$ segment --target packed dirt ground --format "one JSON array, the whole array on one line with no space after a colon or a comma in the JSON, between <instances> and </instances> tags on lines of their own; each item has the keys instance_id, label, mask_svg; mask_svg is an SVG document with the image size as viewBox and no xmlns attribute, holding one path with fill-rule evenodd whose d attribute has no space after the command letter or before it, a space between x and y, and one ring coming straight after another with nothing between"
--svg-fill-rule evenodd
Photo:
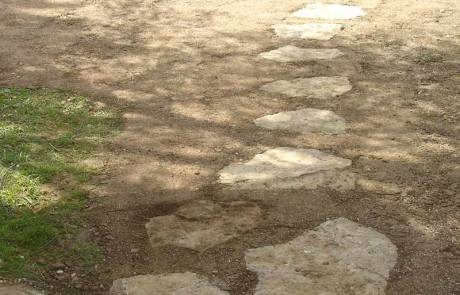
<instances>
[{"instance_id":1,"label":"packed dirt ground","mask_svg":"<svg viewBox=\"0 0 460 295\"><path fill-rule=\"evenodd\" d=\"M85 188L99 201L88 207L92 217L81 238L97 241L104 250L105 261L82 277L82 287L78 289L68 281L59 281L50 275L45 277L50 294L106 294L113 280L138 274L159 274L188 271L207 276L212 283L233 295L253 294L258 277L246 268L243 257L247 249L286 242L329 219L344 217L384 233L398 248L398 262L391 274L386 291L388 295L459 295L460 290L460 3L456 0L341 0L327 3L360 5L368 15L343 22L344 30L330 41L288 40L277 38L270 26L279 23L303 23L288 15L307 4L304 0L225 1L177 0L1 0L0 5L0 86L64 88L88 95L97 102L125 112L124 130L109 147L101 147L99 160L107 171ZM342 192L326 189L274 190L270 191L230 190L216 182L218 171L232 162L246 161L271 148L285 146L317 149L353 161L352 169L359 177L355 190ZM148 240L144 224L152 217L168 214L192 200L242 200L255 202L263 209L264 219L260 226L239 237L202 252L169 246L153 249ZM307 107L331 110L345 118L348 124L347 134L338 135L302 134L261 129L253 124L253 120L264 115ZM258 90L268 82L317 76L348 76L353 86L352 90L336 99L287 98ZM334 60L285 64L257 58L258 53L286 45L310 48L339 48L345 55Z\"/></svg>"}]
</instances>

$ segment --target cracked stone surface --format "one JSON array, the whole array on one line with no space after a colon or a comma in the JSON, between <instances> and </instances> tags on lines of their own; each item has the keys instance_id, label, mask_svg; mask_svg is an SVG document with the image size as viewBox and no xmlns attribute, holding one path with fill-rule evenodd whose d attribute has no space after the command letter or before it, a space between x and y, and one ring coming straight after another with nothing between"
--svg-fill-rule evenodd
<instances>
[{"instance_id":1,"label":"cracked stone surface","mask_svg":"<svg viewBox=\"0 0 460 295\"><path fill-rule=\"evenodd\" d=\"M351 160L338 157L312 149L299 149L287 147L281 147L269 150L261 154L256 155L252 160L243 164L237 163L231 164L219 171L219 182L223 184L231 184L231 189L275 189L302 188L313 189L319 187L328 187L334 189L342 190L353 189L357 178L356 174L342 169L351 166Z\"/></svg>"},{"instance_id":2,"label":"cracked stone surface","mask_svg":"<svg viewBox=\"0 0 460 295\"><path fill-rule=\"evenodd\" d=\"M301 79L295 79L291 81L281 80L266 84L260 89L272 93L283 94L289 97L301 97L325 99L335 97L350 91L352 87L347 77L335 76L331 77L318 77Z\"/></svg>"},{"instance_id":3,"label":"cracked stone surface","mask_svg":"<svg viewBox=\"0 0 460 295\"><path fill-rule=\"evenodd\" d=\"M187 248L199 251L203 251L207 249L229 240L257 226L262 218L262 211L259 207L252 203L242 201L238 201L223 203L216 203L208 201L200 201L180 207L173 215L154 217L146 225L147 232L152 246L155 247L167 245L173 245Z\"/></svg>"},{"instance_id":4,"label":"cracked stone surface","mask_svg":"<svg viewBox=\"0 0 460 295\"><path fill-rule=\"evenodd\" d=\"M384 295L390 270L394 267L397 259L396 246L384 235L370 228L364 227L346 219L341 218L329 221L285 244L264 247L247 251L245 257L247 267L258 274L259 280L256 290L255 295L327 295Z\"/></svg>"},{"instance_id":5,"label":"cracked stone surface","mask_svg":"<svg viewBox=\"0 0 460 295\"><path fill-rule=\"evenodd\" d=\"M44 293L31 288L27 286L19 285L6 285L4 286L0 285L0 294L3 295L44 295Z\"/></svg>"},{"instance_id":6,"label":"cracked stone surface","mask_svg":"<svg viewBox=\"0 0 460 295\"><path fill-rule=\"evenodd\" d=\"M311 108L301 109L302 110L284 112L272 115L265 116L254 120L255 124L261 127L273 130L278 129L304 133L309 132L329 134L340 134L345 132L346 126L345 120L331 111L325 110L320 110Z\"/></svg>"},{"instance_id":7,"label":"cracked stone surface","mask_svg":"<svg viewBox=\"0 0 460 295\"><path fill-rule=\"evenodd\" d=\"M291 24L293 25L285 24L278 24L273 26L275 33L281 38L309 39L322 40L329 40L339 33L343 27L341 24L321 23L310 23L308 24Z\"/></svg>"},{"instance_id":8,"label":"cracked stone surface","mask_svg":"<svg viewBox=\"0 0 460 295\"><path fill-rule=\"evenodd\" d=\"M360 7L344 5L336 4L328 4L316 3L314 4L308 4L305 8L300 10L293 13L293 16L302 18L315 19L341 19L343 20L356 18L362 16L366 14Z\"/></svg>"},{"instance_id":9,"label":"cracked stone surface","mask_svg":"<svg viewBox=\"0 0 460 295\"><path fill-rule=\"evenodd\" d=\"M337 49L304 49L296 47L297 46L288 45L272 51L261 53L260 52L259 57L279 62L298 62L314 60L328 60L333 59L339 57L343 55L341 51Z\"/></svg>"},{"instance_id":10,"label":"cracked stone surface","mask_svg":"<svg viewBox=\"0 0 460 295\"><path fill-rule=\"evenodd\" d=\"M228 295L229 293L221 290L211 285L207 279L201 278L193 273L188 272L184 273L180 273L161 275L142 275L115 280L111 289L110 290L110 295L193 295Z\"/></svg>"}]
</instances>

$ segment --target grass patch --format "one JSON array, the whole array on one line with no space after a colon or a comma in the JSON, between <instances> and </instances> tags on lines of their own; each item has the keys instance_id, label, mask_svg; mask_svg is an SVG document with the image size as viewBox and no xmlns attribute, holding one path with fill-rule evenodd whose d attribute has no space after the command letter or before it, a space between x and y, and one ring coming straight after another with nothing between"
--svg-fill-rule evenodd
<instances>
[{"instance_id":1,"label":"grass patch","mask_svg":"<svg viewBox=\"0 0 460 295\"><path fill-rule=\"evenodd\" d=\"M35 90L7 88L0 90L0 276L27 276L33 273L36 266L34 261L38 252L46 256L47 246L58 237L72 230L63 225L71 223L78 224L81 220L82 209L89 200L84 192L66 192L52 199L42 188L43 184L51 183L54 178L59 175L76 182L85 182L98 171L82 164L82 160L92 157L92 153L96 145L105 141L119 130L120 118L116 114L105 109L96 110L86 97L64 91L54 92L46 90Z\"/></svg>"},{"instance_id":2,"label":"grass patch","mask_svg":"<svg viewBox=\"0 0 460 295\"><path fill-rule=\"evenodd\" d=\"M97 245L91 244L87 244L76 248L74 248L74 250L78 255L78 256L83 262L83 267L88 268L95 266L95 265L103 260L103 256L101 251L99 247Z\"/></svg>"}]
</instances>

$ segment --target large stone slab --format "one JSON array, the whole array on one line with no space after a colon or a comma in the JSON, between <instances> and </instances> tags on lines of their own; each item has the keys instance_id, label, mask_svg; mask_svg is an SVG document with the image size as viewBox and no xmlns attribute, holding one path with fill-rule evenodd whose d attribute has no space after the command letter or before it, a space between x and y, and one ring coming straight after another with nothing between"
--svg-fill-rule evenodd
<instances>
[{"instance_id":1,"label":"large stone slab","mask_svg":"<svg viewBox=\"0 0 460 295\"><path fill-rule=\"evenodd\" d=\"M0 295L44 295L44 293L31 288L27 286L19 285L3 285L5 286L0 285Z\"/></svg>"},{"instance_id":2,"label":"large stone slab","mask_svg":"<svg viewBox=\"0 0 460 295\"><path fill-rule=\"evenodd\" d=\"M275 61L284 63L291 62L299 62L317 60L328 60L336 58L342 56L343 54L340 50L336 49L304 49L296 47L297 46L288 45L272 51L260 53L259 57Z\"/></svg>"},{"instance_id":3,"label":"large stone slab","mask_svg":"<svg viewBox=\"0 0 460 295\"><path fill-rule=\"evenodd\" d=\"M329 4L316 3L312 4L308 4L305 8L300 10L293 13L293 16L302 18L315 19L351 19L366 15L366 13L360 8L355 6L351 6L336 4Z\"/></svg>"},{"instance_id":4,"label":"large stone slab","mask_svg":"<svg viewBox=\"0 0 460 295\"><path fill-rule=\"evenodd\" d=\"M325 99L335 97L350 91L352 87L347 77L335 76L331 77L321 77L307 78L303 79L301 78L290 81L282 80L276 81L265 85L260 89L272 93L284 94L289 97L301 97Z\"/></svg>"},{"instance_id":5,"label":"large stone slab","mask_svg":"<svg viewBox=\"0 0 460 295\"><path fill-rule=\"evenodd\" d=\"M265 116L254 120L255 124L261 127L273 130L278 129L304 133L308 132L330 134L340 134L345 132L346 126L345 120L331 111L325 110L320 110L311 108L301 109L302 110L284 112L272 115Z\"/></svg>"},{"instance_id":6,"label":"large stone slab","mask_svg":"<svg viewBox=\"0 0 460 295\"><path fill-rule=\"evenodd\" d=\"M211 285L208 280L197 276L196 274L187 272L188 273L179 273L163 275L143 275L127 278L119 279L113 282L113 286L110 290L110 295L192 295L196 294L203 295L228 295L229 293L221 290Z\"/></svg>"},{"instance_id":7,"label":"large stone slab","mask_svg":"<svg viewBox=\"0 0 460 295\"><path fill-rule=\"evenodd\" d=\"M216 203L208 201L201 201L180 207L175 213L171 215L152 218L146 225L147 232L152 246L155 247L167 245L173 245L187 248L199 251L203 251L207 249L229 240L257 226L262 218L262 211L259 207L252 203L239 201L223 203Z\"/></svg>"},{"instance_id":8,"label":"large stone slab","mask_svg":"<svg viewBox=\"0 0 460 295\"><path fill-rule=\"evenodd\" d=\"M275 32L280 38L291 39L289 38L300 39L331 40L336 34L340 32L343 26L341 24L319 23L310 23L308 24L279 24L272 26Z\"/></svg>"},{"instance_id":9,"label":"large stone slab","mask_svg":"<svg viewBox=\"0 0 460 295\"><path fill-rule=\"evenodd\" d=\"M351 165L351 160L345 159L324 153L320 151L312 149L298 149L286 147L281 147L269 150L261 154L256 155L252 160L243 164L231 164L219 171L219 182L223 184L230 184L232 189L275 189L302 188L313 189L319 187L327 187L340 190L353 189L357 178L353 172L341 170Z\"/></svg>"},{"instance_id":10,"label":"large stone slab","mask_svg":"<svg viewBox=\"0 0 460 295\"><path fill-rule=\"evenodd\" d=\"M285 244L254 249L247 252L245 258L248 268L258 274L259 280L256 290L255 295L327 295L357 294L364 295L384 295L389 273L396 263L397 257L396 246L385 236L372 229L361 226L344 218L339 218L322 224L313 230Z\"/></svg>"}]
</instances>

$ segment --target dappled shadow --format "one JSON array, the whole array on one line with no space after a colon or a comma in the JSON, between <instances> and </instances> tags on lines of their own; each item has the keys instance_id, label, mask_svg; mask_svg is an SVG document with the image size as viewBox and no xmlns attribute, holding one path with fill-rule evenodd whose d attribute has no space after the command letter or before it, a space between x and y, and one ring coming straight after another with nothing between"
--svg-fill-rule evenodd
<instances>
[{"instance_id":1,"label":"dappled shadow","mask_svg":"<svg viewBox=\"0 0 460 295\"><path fill-rule=\"evenodd\" d=\"M95 220L110 222L110 232L117 240L107 247L113 262L107 280L129 275L136 270L137 264L118 265L130 251L134 232L139 235L144 229L142 223L125 226L142 208L153 207L160 203L179 204L197 198L225 198L248 199L269 204L267 225L309 228L332 216L347 217L386 233L400 248L401 258L387 294L403 294L457 292L451 276L457 257L441 250L452 244L458 232L458 210L459 146L459 48L452 23L457 8L449 7L449 1L438 1L445 11L441 13L438 6L412 6L410 2L390 1L369 13L370 17L345 22L345 30L330 41L287 41L276 38L268 26L282 21L288 12L302 5L301 1L270 1L270 7L244 0L235 12L236 3L206 4L153 1L103 1L90 3L7 1L0 8L0 37L6 46L0 49L0 85L33 87L66 88L87 94L125 112L125 130L107 151L114 166L91 194L103 197L103 209L94 208ZM386 194L359 186L355 192L318 191L230 192L215 183L217 171L231 163L251 160L254 155L279 146L313 148L353 160L353 170L360 178L400 187L398 194ZM307 107L332 110L348 122L347 135L300 134L262 129L251 123L254 119L269 114ZM260 87L269 82L317 76L348 76L354 88L349 92L335 99L291 98L259 91ZM329 61L282 64L257 58L258 53L288 44L302 47L339 48L345 55ZM246 248L275 242L250 234L251 242L239 241L239 259ZM150 253L163 266L143 265L142 272L171 271L166 260ZM312 208L320 212L303 225L305 212L311 212ZM253 16L252 4L267 12ZM441 283L423 282L426 276L436 277ZM430 268L431 262L444 261L444 267ZM323 210L321 200L334 207ZM433 259L420 259L424 254L433 254ZM213 272L206 265L202 272ZM207 257L216 260L217 254ZM402 9L408 14L398 14Z\"/></svg>"}]
</instances>

